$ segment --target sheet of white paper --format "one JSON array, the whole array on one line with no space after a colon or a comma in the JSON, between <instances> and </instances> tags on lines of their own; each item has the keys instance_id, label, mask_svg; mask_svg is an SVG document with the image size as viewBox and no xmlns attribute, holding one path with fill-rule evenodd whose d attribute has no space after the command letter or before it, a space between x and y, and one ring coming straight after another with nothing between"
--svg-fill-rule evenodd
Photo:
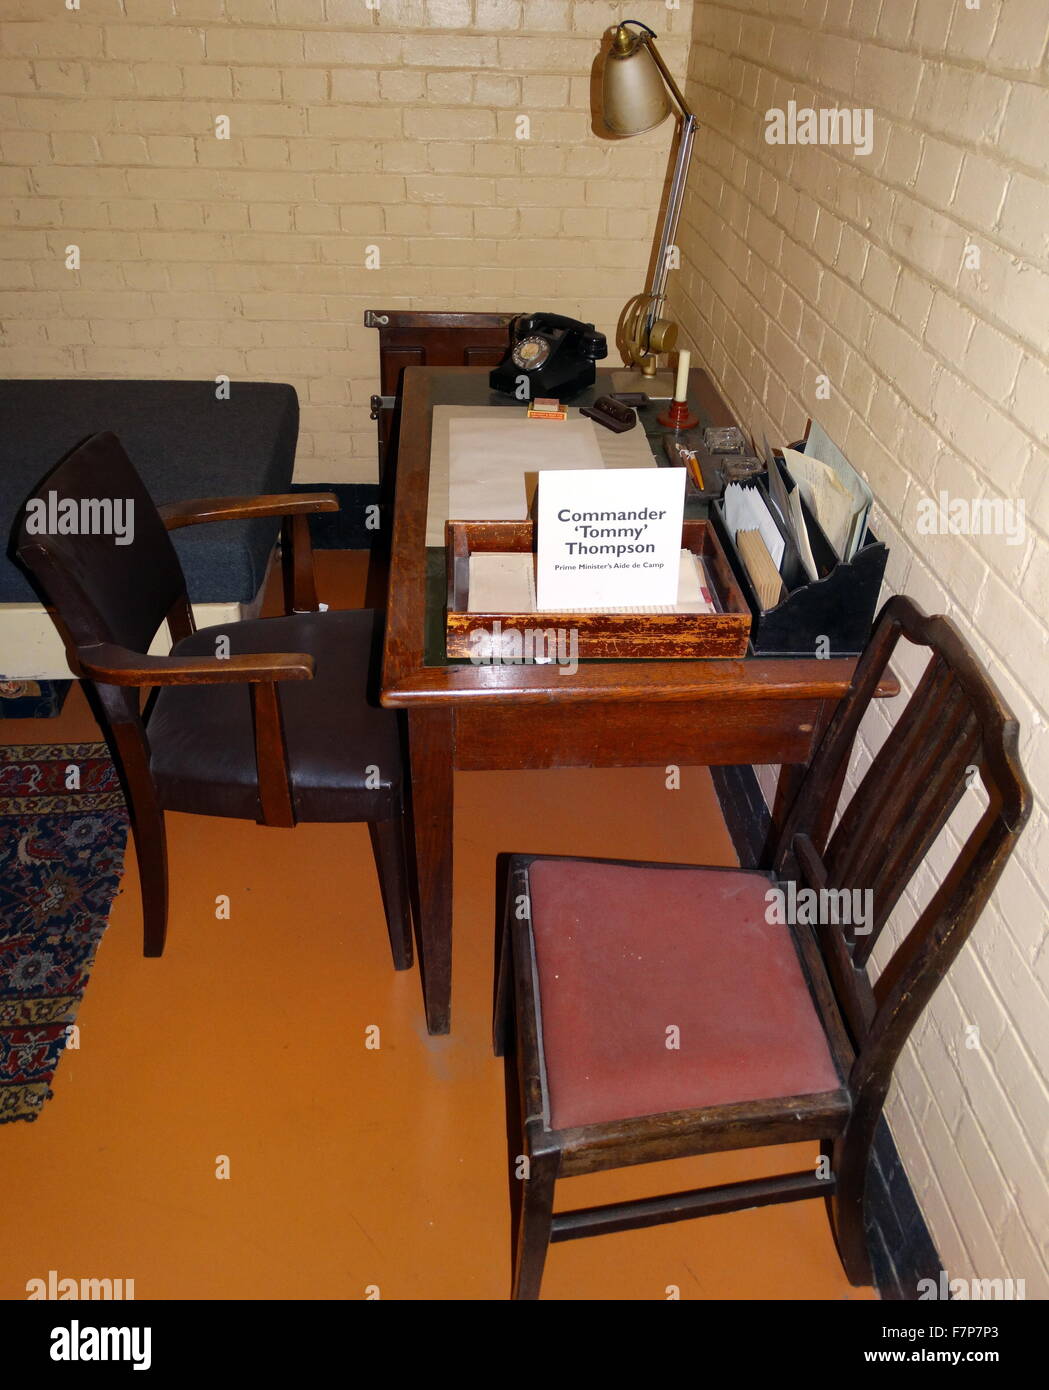
<instances>
[{"instance_id":1,"label":"sheet of white paper","mask_svg":"<svg viewBox=\"0 0 1049 1390\"><path fill-rule=\"evenodd\" d=\"M818 422L813 420L810 425L804 457L825 464L833 473L838 484L851 498L849 527L840 554L847 560L851 560L862 543L873 498L870 488Z\"/></svg>"},{"instance_id":2,"label":"sheet of white paper","mask_svg":"<svg viewBox=\"0 0 1049 1390\"><path fill-rule=\"evenodd\" d=\"M837 555L845 558L855 518L855 500L833 468L822 461L786 448L784 455L788 468L801 490L808 505Z\"/></svg>"},{"instance_id":3,"label":"sheet of white paper","mask_svg":"<svg viewBox=\"0 0 1049 1390\"><path fill-rule=\"evenodd\" d=\"M801 561L810 582L816 582L819 576L809 537L807 525L802 508L800 487L796 486L788 495L787 499L793 519Z\"/></svg>"},{"instance_id":4,"label":"sheet of white paper","mask_svg":"<svg viewBox=\"0 0 1049 1390\"><path fill-rule=\"evenodd\" d=\"M534 562L531 553L481 553L471 555L468 611L495 613L536 612ZM717 612L700 557L689 551L682 550L680 556L679 584L677 602L673 606L626 607L559 610L566 612L611 612L627 614L688 614Z\"/></svg>"},{"instance_id":5,"label":"sheet of white paper","mask_svg":"<svg viewBox=\"0 0 1049 1390\"><path fill-rule=\"evenodd\" d=\"M489 422L499 418L526 420L524 409L511 406L467 406L437 405L433 408L427 510L426 547L443 547L445 543L445 525L448 517L450 461L450 424L455 419L467 419ZM656 462L643 429L637 427L620 435L587 421L595 436L605 469L656 467ZM539 431L560 427L562 422L530 421ZM576 406L568 406L569 421L584 420Z\"/></svg>"},{"instance_id":6,"label":"sheet of white paper","mask_svg":"<svg viewBox=\"0 0 1049 1390\"><path fill-rule=\"evenodd\" d=\"M700 558L692 552L683 549L680 553L679 580L677 602L672 605L656 605L641 607L628 607L620 605L612 608L566 609L560 611L569 612L611 612L630 615L712 613L718 611L711 597Z\"/></svg>"},{"instance_id":7,"label":"sheet of white paper","mask_svg":"<svg viewBox=\"0 0 1049 1390\"><path fill-rule=\"evenodd\" d=\"M449 498L449 520L525 520L529 514L525 475L543 470L579 470L602 469L604 465L592 421L586 418L557 422L546 422L518 418L454 419L449 421L450 459Z\"/></svg>"},{"instance_id":8,"label":"sheet of white paper","mask_svg":"<svg viewBox=\"0 0 1049 1390\"><path fill-rule=\"evenodd\" d=\"M469 559L469 579L468 612L495 613L536 612L534 557L531 551L519 552L473 553Z\"/></svg>"},{"instance_id":9,"label":"sheet of white paper","mask_svg":"<svg viewBox=\"0 0 1049 1390\"><path fill-rule=\"evenodd\" d=\"M726 487L724 495L724 515L726 528L733 539L740 530L758 529L776 568L780 569L785 548L785 542L758 489L752 486L746 487L734 482Z\"/></svg>"}]
</instances>

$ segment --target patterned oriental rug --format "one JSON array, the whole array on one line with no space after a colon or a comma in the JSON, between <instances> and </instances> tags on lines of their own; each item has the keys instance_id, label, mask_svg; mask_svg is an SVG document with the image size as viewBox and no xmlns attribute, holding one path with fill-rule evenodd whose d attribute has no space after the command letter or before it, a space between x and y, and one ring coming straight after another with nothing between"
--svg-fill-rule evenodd
<instances>
[{"instance_id":1,"label":"patterned oriental rug","mask_svg":"<svg viewBox=\"0 0 1049 1390\"><path fill-rule=\"evenodd\" d=\"M0 746L0 1123L36 1119L51 1093L50 1083L72 1030L121 875L128 825L119 779L104 743Z\"/></svg>"}]
</instances>

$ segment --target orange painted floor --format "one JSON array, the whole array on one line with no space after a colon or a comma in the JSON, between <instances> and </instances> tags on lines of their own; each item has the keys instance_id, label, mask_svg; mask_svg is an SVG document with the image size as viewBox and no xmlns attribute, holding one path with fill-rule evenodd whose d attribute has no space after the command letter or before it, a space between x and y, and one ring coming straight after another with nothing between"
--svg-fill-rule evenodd
<instances>
[{"instance_id":1,"label":"orange painted floor","mask_svg":"<svg viewBox=\"0 0 1049 1390\"><path fill-rule=\"evenodd\" d=\"M424 1030L418 970L393 972L365 826L301 826L289 831L175 814L168 817L173 896L168 948L162 960L144 960L133 850L80 1014L81 1048L65 1053L40 1120L0 1129L5 1204L0 1299L22 1299L32 1277L134 1278L137 1299L361 1299L376 1285L383 1299L503 1300L509 1289L509 1229L503 1076L489 1043L496 853L510 849L730 864L736 861L705 769L684 769L681 791L668 792L659 769L457 774L453 1034L431 1039ZM848 1286L837 1259L822 1203L806 1202L559 1245L551 1249L542 1293L547 1300L664 1299L675 1285L683 1299L857 1299L874 1295ZM580 1205L805 1167L815 1161L814 1145L696 1159L566 1181L559 1205ZM4 742L58 742L99 736L78 689L60 719L0 722ZM334 603L359 603L363 587L362 556L320 554L321 596ZM231 920L215 920L217 894L231 896ZM381 1030L378 1051L364 1047L371 1026ZM229 1180L215 1178L222 1156L228 1158Z\"/></svg>"}]
</instances>

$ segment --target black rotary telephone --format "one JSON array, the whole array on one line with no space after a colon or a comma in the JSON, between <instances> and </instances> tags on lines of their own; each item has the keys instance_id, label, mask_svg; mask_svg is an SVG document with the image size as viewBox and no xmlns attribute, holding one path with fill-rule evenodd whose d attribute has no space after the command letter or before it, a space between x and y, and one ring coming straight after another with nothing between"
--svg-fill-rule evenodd
<instances>
[{"instance_id":1,"label":"black rotary telephone","mask_svg":"<svg viewBox=\"0 0 1049 1390\"><path fill-rule=\"evenodd\" d=\"M516 316L510 323L510 347L504 359L490 374L490 388L516 396L521 402L544 396L566 399L578 394L596 381L595 361L609 355L605 335L596 331L592 323L587 324L556 314L536 313Z\"/></svg>"}]
</instances>

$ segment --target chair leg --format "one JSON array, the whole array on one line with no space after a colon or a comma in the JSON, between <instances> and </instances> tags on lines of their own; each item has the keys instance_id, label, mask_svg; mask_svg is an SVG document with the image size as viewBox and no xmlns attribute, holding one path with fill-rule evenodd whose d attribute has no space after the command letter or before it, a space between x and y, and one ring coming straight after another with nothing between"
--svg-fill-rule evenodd
<instances>
[{"instance_id":1,"label":"chair leg","mask_svg":"<svg viewBox=\"0 0 1049 1390\"><path fill-rule=\"evenodd\" d=\"M517 1300L538 1300L552 1226L554 1191L559 1159L558 1152L529 1155L529 1176L521 1180L521 1197L514 1265L512 1299Z\"/></svg>"},{"instance_id":2,"label":"chair leg","mask_svg":"<svg viewBox=\"0 0 1049 1390\"><path fill-rule=\"evenodd\" d=\"M147 750L140 726L119 724L112 727L112 750L121 772L138 862L143 913L143 954L147 957L160 957L164 951L168 918L168 874L164 810L158 803L149 770Z\"/></svg>"},{"instance_id":3,"label":"chair leg","mask_svg":"<svg viewBox=\"0 0 1049 1390\"><path fill-rule=\"evenodd\" d=\"M162 811L158 811L150 824L144 826L140 818L134 822L133 829L140 880L143 912L143 953L145 957L161 957L165 947L168 916L168 881L165 825Z\"/></svg>"},{"instance_id":4,"label":"chair leg","mask_svg":"<svg viewBox=\"0 0 1049 1390\"><path fill-rule=\"evenodd\" d=\"M413 950L410 899L410 884L406 846L404 817L400 815L383 821L369 822L369 830L385 913L394 968L398 970L410 969L413 959Z\"/></svg>"},{"instance_id":5,"label":"chair leg","mask_svg":"<svg viewBox=\"0 0 1049 1390\"><path fill-rule=\"evenodd\" d=\"M836 1179L835 1191L829 1202L834 1238L847 1278L852 1286L871 1286L874 1280L867 1243L864 1215L864 1201L866 1181L877 1117L866 1123L857 1116L834 1144L832 1166Z\"/></svg>"},{"instance_id":6,"label":"chair leg","mask_svg":"<svg viewBox=\"0 0 1049 1390\"><path fill-rule=\"evenodd\" d=\"M512 1032L514 999L512 973L512 960L513 952L510 925L509 921L504 921L501 926L498 947L497 973L493 1015L493 1051L496 1058L505 1056Z\"/></svg>"}]
</instances>

